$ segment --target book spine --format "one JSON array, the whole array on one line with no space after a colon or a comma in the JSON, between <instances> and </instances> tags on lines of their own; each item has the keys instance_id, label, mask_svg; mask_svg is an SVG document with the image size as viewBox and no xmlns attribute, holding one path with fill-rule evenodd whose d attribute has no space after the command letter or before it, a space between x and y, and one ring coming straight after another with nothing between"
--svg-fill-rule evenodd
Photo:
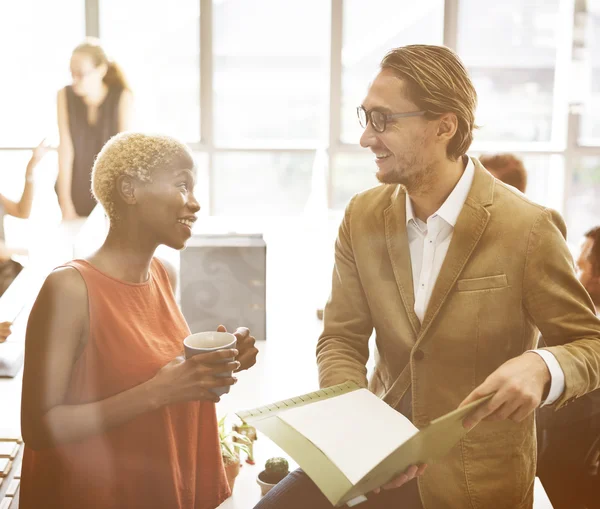
<instances>
[{"instance_id":1,"label":"book spine","mask_svg":"<svg viewBox=\"0 0 600 509\"><path fill-rule=\"evenodd\" d=\"M254 418L258 418L270 416L284 410L327 399L350 392L359 388L355 382L350 381L341 384L284 400L250 410L237 412L238 417L244 421Z\"/></svg>"}]
</instances>

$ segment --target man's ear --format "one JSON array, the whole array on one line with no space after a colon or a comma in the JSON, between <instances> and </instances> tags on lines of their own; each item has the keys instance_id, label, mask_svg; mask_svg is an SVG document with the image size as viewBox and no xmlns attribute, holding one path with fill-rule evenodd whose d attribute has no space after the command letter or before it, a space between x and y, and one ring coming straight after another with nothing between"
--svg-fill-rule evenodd
<instances>
[{"instance_id":1,"label":"man's ear","mask_svg":"<svg viewBox=\"0 0 600 509\"><path fill-rule=\"evenodd\" d=\"M458 120L455 114L451 113L445 113L440 117L438 126L437 135L440 139L444 140L449 142L454 136L458 128Z\"/></svg>"},{"instance_id":2,"label":"man's ear","mask_svg":"<svg viewBox=\"0 0 600 509\"><path fill-rule=\"evenodd\" d=\"M120 199L127 205L133 205L137 203L135 194L137 182L131 177L127 175L122 175L117 178L116 187L117 192Z\"/></svg>"}]
</instances>

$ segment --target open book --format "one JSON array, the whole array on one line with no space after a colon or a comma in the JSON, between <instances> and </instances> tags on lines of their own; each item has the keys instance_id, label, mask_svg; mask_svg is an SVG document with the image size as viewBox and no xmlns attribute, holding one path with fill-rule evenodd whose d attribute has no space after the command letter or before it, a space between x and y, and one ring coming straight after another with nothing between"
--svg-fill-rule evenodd
<instances>
[{"instance_id":1,"label":"open book","mask_svg":"<svg viewBox=\"0 0 600 509\"><path fill-rule=\"evenodd\" d=\"M241 419L264 433L295 460L334 506L341 506L381 486L404 471L412 464L430 463L445 456L467 431L462 425L463 419L491 395L440 417L421 430L417 429L409 420L366 389L361 389L353 381L254 409L236 413Z\"/></svg>"}]
</instances>

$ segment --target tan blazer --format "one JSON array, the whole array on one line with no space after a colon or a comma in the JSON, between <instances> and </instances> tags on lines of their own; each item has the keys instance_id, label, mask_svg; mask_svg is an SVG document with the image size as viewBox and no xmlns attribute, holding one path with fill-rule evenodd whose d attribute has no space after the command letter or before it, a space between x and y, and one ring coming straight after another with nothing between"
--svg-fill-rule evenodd
<instances>
[{"instance_id":1,"label":"tan blazer","mask_svg":"<svg viewBox=\"0 0 600 509\"><path fill-rule=\"evenodd\" d=\"M405 392L411 389L413 422L418 428L457 407L462 400L502 363L536 346L539 329L565 373L566 390L554 406L559 407L600 386L600 321L595 316L592 301L576 277L571 256L564 240L566 228L559 214L533 203L520 193L493 178L475 158L475 179L460 215L422 324L415 314L411 264L406 229L405 208L406 192L401 186L383 185L355 196L348 205L336 243L332 293L324 313L324 330L316 348L321 387L352 380L367 387L366 368L369 336L376 329L376 367L368 388L396 409ZM418 484L425 509L461 508L532 508L536 453L533 413L523 422L482 422L453 449L446 459L430 466Z\"/></svg>"}]
</instances>

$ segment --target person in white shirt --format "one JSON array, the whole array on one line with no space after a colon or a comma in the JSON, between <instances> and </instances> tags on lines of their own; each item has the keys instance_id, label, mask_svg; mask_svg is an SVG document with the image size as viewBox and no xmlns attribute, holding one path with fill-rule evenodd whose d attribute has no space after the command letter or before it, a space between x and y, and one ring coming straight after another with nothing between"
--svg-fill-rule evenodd
<instances>
[{"instance_id":1,"label":"person in white shirt","mask_svg":"<svg viewBox=\"0 0 600 509\"><path fill-rule=\"evenodd\" d=\"M466 155L473 138L477 94L462 62L454 52L442 46L410 45L389 51L357 112L364 131L359 142L374 153L378 180L384 184L352 197L337 235L331 296L324 311L324 329L316 346L320 383L323 388L351 380L371 390L421 428L447 412L487 395L493 396L464 420L468 432L443 460L429 465L415 465L366 498L363 509L396 507L433 509L464 508L524 509L532 507L536 457L534 410L541 405L563 406L600 386L600 322L594 312L592 301L577 278L565 240L566 228L560 214L529 201L523 194L493 178L477 160ZM256 509L323 509L332 507L304 472L297 470L284 479L257 505ZM376 336L376 361L373 376L367 381L368 342L374 329ZM540 331L550 347L536 350Z\"/></svg>"}]
</instances>

